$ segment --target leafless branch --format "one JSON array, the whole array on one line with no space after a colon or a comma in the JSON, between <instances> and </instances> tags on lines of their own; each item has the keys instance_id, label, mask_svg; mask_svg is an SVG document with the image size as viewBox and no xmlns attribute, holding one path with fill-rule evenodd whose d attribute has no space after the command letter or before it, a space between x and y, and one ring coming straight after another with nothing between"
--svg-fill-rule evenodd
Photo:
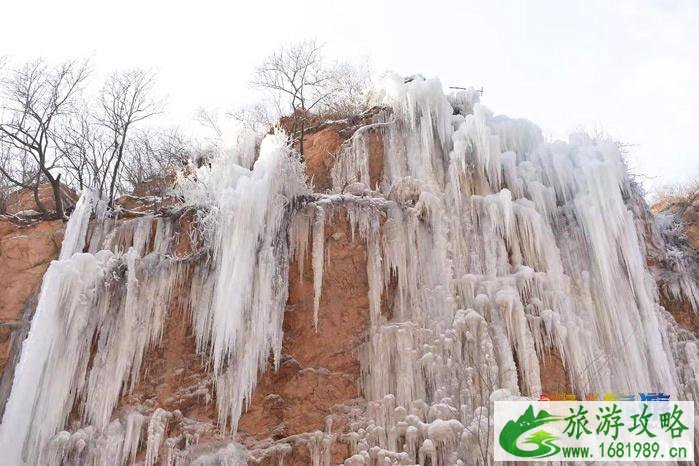
<instances>
[{"instance_id":1,"label":"leafless branch","mask_svg":"<svg viewBox=\"0 0 699 466\"><path fill-rule=\"evenodd\" d=\"M108 168L103 175L110 175L107 197L109 205L113 205L121 168L130 134L135 125L162 112L163 103L155 100L151 96L154 84L154 77L152 73L141 70L132 70L112 74L107 80L101 91L99 100L101 109L97 117L98 124L106 130L110 151L105 164Z\"/></svg>"},{"instance_id":2,"label":"leafless branch","mask_svg":"<svg viewBox=\"0 0 699 466\"><path fill-rule=\"evenodd\" d=\"M84 84L89 74L88 62L69 61L56 66L50 66L44 61L40 59L32 61L3 73L0 79L0 144L3 157L3 166L0 172L8 181L19 187L32 189L36 192L43 178L52 185L57 216L64 217L64 211L61 187L61 173L55 173L63 153L56 135L59 130L73 115ZM39 210L46 212L46 208L41 203L37 202Z\"/></svg>"},{"instance_id":3,"label":"leafless branch","mask_svg":"<svg viewBox=\"0 0 699 466\"><path fill-rule=\"evenodd\" d=\"M299 145L299 151L303 154L304 135L313 115L338 115L344 112L356 113L362 102L360 95L368 83L368 69L355 68L345 63L325 63L322 56L322 46L316 40L308 40L286 47L282 47L265 59L256 70L251 83L255 86L268 92L272 102L271 106L277 110L277 117L285 116L288 123L285 128ZM250 113L239 112L232 115L245 123L251 119ZM252 114L252 120L257 118Z\"/></svg>"}]
</instances>

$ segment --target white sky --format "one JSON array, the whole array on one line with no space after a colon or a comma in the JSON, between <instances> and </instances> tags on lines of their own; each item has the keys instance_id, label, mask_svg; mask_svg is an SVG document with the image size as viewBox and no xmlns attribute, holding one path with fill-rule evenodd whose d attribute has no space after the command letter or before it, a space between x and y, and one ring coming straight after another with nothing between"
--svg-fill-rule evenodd
<instances>
[{"instance_id":1,"label":"white sky","mask_svg":"<svg viewBox=\"0 0 699 466\"><path fill-rule=\"evenodd\" d=\"M629 158L632 171L649 177L644 183L649 188L699 177L699 150L694 140L699 130L699 0L494 0L471 1L409 0L293 1L259 0L229 1L123 0L106 2L94 0L0 0L0 54L18 60L42 56L50 60L94 56L93 65L100 74L118 68L139 67L154 68L158 73L161 93L168 95L168 111L179 122L189 122L198 106L232 108L250 98L247 82L255 65L278 45L312 37L326 44L326 55L331 58L369 58L375 71L392 70L404 74L420 73L441 78L443 85L485 87L483 102L495 112L533 120L549 137L562 138L575 129L603 130L617 139L633 145Z\"/></svg>"}]
</instances>

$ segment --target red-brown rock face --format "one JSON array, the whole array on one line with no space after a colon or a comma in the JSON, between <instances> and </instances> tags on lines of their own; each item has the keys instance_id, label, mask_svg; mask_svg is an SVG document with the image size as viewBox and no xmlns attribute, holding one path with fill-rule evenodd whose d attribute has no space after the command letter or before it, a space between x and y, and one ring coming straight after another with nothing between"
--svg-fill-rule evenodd
<instances>
[{"instance_id":1,"label":"red-brown rock face","mask_svg":"<svg viewBox=\"0 0 699 466\"><path fill-rule=\"evenodd\" d=\"M366 272L366 255L363 243L351 241L349 226L343 211L338 211L333 220L328 223L325 230L327 253L327 266L324 275L317 332L313 323L313 279L310 258L306 258L302 278L299 274L299 264L292 263L289 274L289 298L284 321L283 359L278 372L268 371L260 380L248 411L241 418L239 431L259 439L268 437L277 438L326 429L326 418L332 416L332 431L341 432L347 421L341 406L360 396L358 352L368 321L368 284ZM284 464L309 464L306 449L295 449ZM337 443L333 451L333 463L340 462L349 455L345 444Z\"/></svg>"},{"instance_id":2,"label":"red-brown rock face","mask_svg":"<svg viewBox=\"0 0 699 466\"><path fill-rule=\"evenodd\" d=\"M378 118L382 109L375 108L368 112L356 121L340 122L323 125L309 132L304 139L304 160L309 178L315 192L325 192L332 187L331 171L344 144L349 143L349 140L361 124L371 124ZM383 134L380 128L369 129L368 143L369 147L369 170L370 184L369 188L373 188L381 181L383 172Z\"/></svg>"},{"instance_id":3,"label":"red-brown rock face","mask_svg":"<svg viewBox=\"0 0 699 466\"><path fill-rule=\"evenodd\" d=\"M690 300L686 295L686 289L678 295L668 292L673 280L684 275L692 275L695 281L699 276L699 190L682 196L666 197L658 201L650 207L651 211L661 219L661 235L664 240L666 248L671 249L672 254L666 254L667 251L656 252L649 260L650 264L656 271L668 269L672 271L674 275L661 274L658 278L660 289L660 304L669 312L680 326L695 333L699 332L699 314L694 308Z\"/></svg>"},{"instance_id":4,"label":"red-brown rock face","mask_svg":"<svg viewBox=\"0 0 699 466\"><path fill-rule=\"evenodd\" d=\"M12 214L16 214L19 212L33 210L38 211L39 208L36 202L33 190L23 188L12 193L8 196L7 203L7 213ZM38 193L39 202L47 209L51 210L55 209L55 205L52 187L49 183L44 183L39 186ZM64 202L64 207L74 205L78 197L74 191L66 186L62 186L62 190Z\"/></svg>"}]
</instances>

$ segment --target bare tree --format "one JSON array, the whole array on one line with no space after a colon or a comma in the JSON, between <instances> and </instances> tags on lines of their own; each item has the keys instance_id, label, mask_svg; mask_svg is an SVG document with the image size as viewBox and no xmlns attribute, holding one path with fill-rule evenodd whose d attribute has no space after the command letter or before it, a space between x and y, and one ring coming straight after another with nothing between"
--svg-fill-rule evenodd
<instances>
[{"instance_id":1,"label":"bare tree","mask_svg":"<svg viewBox=\"0 0 699 466\"><path fill-rule=\"evenodd\" d=\"M212 158L223 150L224 139L224 131L222 127L223 122L227 117L236 118L231 114L226 112L222 118L220 112L215 109L208 109L200 107L194 118L208 134L196 142L190 141L190 150L189 159L197 168L210 163Z\"/></svg>"},{"instance_id":2,"label":"bare tree","mask_svg":"<svg viewBox=\"0 0 699 466\"><path fill-rule=\"evenodd\" d=\"M109 146L108 154L100 182L101 187L106 187L107 178L109 183L108 194L108 206L113 206L114 198L130 133L137 124L153 116L162 112L162 103L153 99L151 95L154 84L154 76L150 73L139 70L126 71L128 72L115 73L109 77L100 94L100 111L97 118L99 125L106 129Z\"/></svg>"},{"instance_id":3,"label":"bare tree","mask_svg":"<svg viewBox=\"0 0 699 466\"><path fill-rule=\"evenodd\" d=\"M179 131L175 129L159 130L140 131L135 134L130 143L124 160L121 181L124 185L122 189L133 186L163 174L172 173L176 170L184 167L195 150L192 146L192 142Z\"/></svg>"},{"instance_id":4,"label":"bare tree","mask_svg":"<svg viewBox=\"0 0 699 466\"><path fill-rule=\"evenodd\" d=\"M12 187L11 183L4 177L0 177L0 214L4 214L7 212L9 195L10 195Z\"/></svg>"},{"instance_id":5,"label":"bare tree","mask_svg":"<svg viewBox=\"0 0 699 466\"><path fill-rule=\"evenodd\" d=\"M264 102L259 102L239 108L233 112L225 114L232 118L240 124L244 128L249 129L256 133L261 135L269 132L274 124L275 117L272 112L269 105Z\"/></svg>"},{"instance_id":6,"label":"bare tree","mask_svg":"<svg viewBox=\"0 0 699 466\"><path fill-rule=\"evenodd\" d=\"M343 91L347 91L348 77L353 70L346 64L326 64L322 57L322 46L314 40L308 40L287 47L283 47L271 55L256 69L252 84L262 89L269 91L279 116L288 115L290 135L299 143L299 153L303 154L305 132L313 114L321 114L337 104Z\"/></svg>"},{"instance_id":7,"label":"bare tree","mask_svg":"<svg viewBox=\"0 0 699 466\"><path fill-rule=\"evenodd\" d=\"M161 111L161 104L152 98L153 76L145 72L137 70L112 74L100 91L96 110L85 104L69 124L64 126L57 137L61 141L62 165L72 184L81 188L91 187L112 206L117 192L121 192L139 182L147 172L149 177L158 174L151 168L157 164L162 165L162 153L167 152L159 148L162 143L172 145L162 132L146 132L138 128L138 124ZM146 137L153 137L154 141L146 145ZM153 161L145 160L146 156L159 158Z\"/></svg>"},{"instance_id":8,"label":"bare tree","mask_svg":"<svg viewBox=\"0 0 699 466\"><path fill-rule=\"evenodd\" d=\"M20 187L32 191L37 206L43 205L38 197L37 170L30 156L25 151L18 151L8 144L0 144L0 185L2 188L2 214L7 210L7 202L12 191Z\"/></svg>"},{"instance_id":9,"label":"bare tree","mask_svg":"<svg viewBox=\"0 0 699 466\"><path fill-rule=\"evenodd\" d=\"M334 72L336 81L335 86L335 90L326 100L323 104L323 113L326 118L343 118L361 113L365 109L366 103L365 91L371 86L371 73L368 60L360 63L338 62L334 64Z\"/></svg>"},{"instance_id":10,"label":"bare tree","mask_svg":"<svg viewBox=\"0 0 699 466\"><path fill-rule=\"evenodd\" d=\"M88 74L87 62L69 62L53 67L48 66L43 60L36 60L12 70L0 80L0 91L2 99L0 122L0 150L4 163L0 163L0 173L15 186L34 190L37 206L44 214L48 211L38 198L38 189L42 179L48 180L52 188L57 217L64 218L64 210L61 189L61 173L56 173L61 153L57 146L59 142L56 138L57 129L73 116L80 92Z\"/></svg>"},{"instance_id":11,"label":"bare tree","mask_svg":"<svg viewBox=\"0 0 699 466\"><path fill-rule=\"evenodd\" d=\"M195 116L195 120L204 128L210 131L214 136L217 139L221 138L223 134L219 117L218 111L214 110L207 109L201 106L197 111Z\"/></svg>"},{"instance_id":12,"label":"bare tree","mask_svg":"<svg viewBox=\"0 0 699 466\"><path fill-rule=\"evenodd\" d=\"M103 185L106 178L106 161L110 153L110 146L104 134L100 130L86 106L83 107L76 116L57 133L56 137L61 143L57 146L61 152L62 169L66 175L67 183L81 190L87 187L96 189L102 198L103 192Z\"/></svg>"}]
</instances>

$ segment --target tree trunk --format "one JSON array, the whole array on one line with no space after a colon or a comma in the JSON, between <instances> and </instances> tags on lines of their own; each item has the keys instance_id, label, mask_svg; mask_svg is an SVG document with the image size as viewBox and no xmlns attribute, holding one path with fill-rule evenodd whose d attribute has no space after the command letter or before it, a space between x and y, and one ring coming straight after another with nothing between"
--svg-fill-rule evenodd
<instances>
[{"instance_id":1,"label":"tree trunk","mask_svg":"<svg viewBox=\"0 0 699 466\"><path fill-rule=\"evenodd\" d=\"M117 180L119 173L120 166L124 153L124 148L126 141L126 137L129 127L128 123L123 127L123 131L121 135L121 141L117 148L117 156L110 185L108 206L113 209L114 201L114 196L115 188Z\"/></svg>"},{"instance_id":2,"label":"tree trunk","mask_svg":"<svg viewBox=\"0 0 699 466\"><path fill-rule=\"evenodd\" d=\"M300 153L303 157L304 153L304 146L305 126L305 122L303 118L303 116L301 122L300 140L299 145Z\"/></svg>"},{"instance_id":3,"label":"tree trunk","mask_svg":"<svg viewBox=\"0 0 699 466\"><path fill-rule=\"evenodd\" d=\"M34 200L36 205L38 209L41 214L46 215L47 213L47 209L41 201L39 196L39 192L41 181L41 176L38 174L35 185L32 188Z\"/></svg>"},{"instance_id":4,"label":"tree trunk","mask_svg":"<svg viewBox=\"0 0 699 466\"><path fill-rule=\"evenodd\" d=\"M51 183L56 210L57 217L63 219L65 216L62 197L60 181L61 175L59 174L56 178L50 177L48 178L50 183Z\"/></svg>"},{"instance_id":5,"label":"tree trunk","mask_svg":"<svg viewBox=\"0 0 699 466\"><path fill-rule=\"evenodd\" d=\"M116 182L118 176L120 164L122 156L120 153L116 160L115 166L110 183L108 206L113 209L114 201L114 194Z\"/></svg>"}]
</instances>

